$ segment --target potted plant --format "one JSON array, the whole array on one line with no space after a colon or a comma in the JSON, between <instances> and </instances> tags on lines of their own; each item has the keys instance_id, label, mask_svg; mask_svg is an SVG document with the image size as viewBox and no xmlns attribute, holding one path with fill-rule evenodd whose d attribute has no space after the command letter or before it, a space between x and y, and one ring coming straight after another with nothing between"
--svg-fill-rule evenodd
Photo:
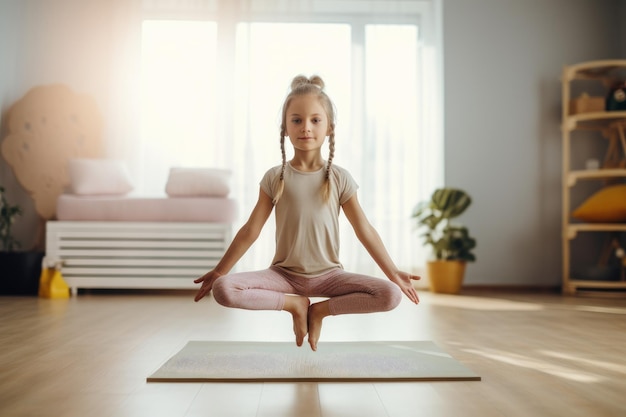
<instances>
[{"instance_id":1,"label":"potted plant","mask_svg":"<svg viewBox=\"0 0 626 417\"><path fill-rule=\"evenodd\" d=\"M18 205L11 205L7 200L4 187L0 186L0 294L21 295L36 295L38 291L39 277L41 273L41 265L43 253L35 251L19 251L20 244L13 235L12 227L15 222L17 217L23 214L22 208Z\"/></svg>"},{"instance_id":2,"label":"potted plant","mask_svg":"<svg viewBox=\"0 0 626 417\"><path fill-rule=\"evenodd\" d=\"M460 291L465 273L466 263L476 259L472 251L476 246L476 240L470 236L467 227L457 224L453 224L451 220L461 215L470 205L472 201L470 196L463 190L452 188L441 188L434 191L429 201L420 202L415 208L412 216L416 221L417 230L424 230L423 236L424 244L432 246L434 260L427 261L427 274L429 278L430 289L435 292L456 294Z\"/></svg>"}]
</instances>

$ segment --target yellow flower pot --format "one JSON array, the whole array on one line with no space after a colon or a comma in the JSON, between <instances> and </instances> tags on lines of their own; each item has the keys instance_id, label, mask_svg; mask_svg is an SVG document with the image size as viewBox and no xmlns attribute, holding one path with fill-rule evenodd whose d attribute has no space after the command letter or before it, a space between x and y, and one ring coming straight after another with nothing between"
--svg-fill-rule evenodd
<instances>
[{"instance_id":1,"label":"yellow flower pot","mask_svg":"<svg viewBox=\"0 0 626 417\"><path fill-rule=\"evenodd\" d=\"M466 265L466 261L446 260L427 261L427 272L431 291L436 293L457 294L461 289L464 277Z\"/></svg>"}]
</instances>

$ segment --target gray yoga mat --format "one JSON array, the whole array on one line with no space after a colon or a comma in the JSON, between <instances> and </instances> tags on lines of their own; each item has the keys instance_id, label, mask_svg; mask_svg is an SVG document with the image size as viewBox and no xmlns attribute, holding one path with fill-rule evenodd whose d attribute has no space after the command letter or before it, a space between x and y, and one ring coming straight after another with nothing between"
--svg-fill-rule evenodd
<instances>
[{"instance_id":1,"label":"gray yoga mat","mask_svg":"<svg viewBox=\"0 0 626 417\"><path fill-rule=\"evenodd\" d=\"M292 342L235 342L213 341L189 341L185 347L168 360L155 372L147 378L147 382L202 382L323 381L428 381L481 380L479 376L447 354L431 341L381 341L359 342L320 342L316 353L306 344L299 348Z\"/></svg>"}]
</instances>

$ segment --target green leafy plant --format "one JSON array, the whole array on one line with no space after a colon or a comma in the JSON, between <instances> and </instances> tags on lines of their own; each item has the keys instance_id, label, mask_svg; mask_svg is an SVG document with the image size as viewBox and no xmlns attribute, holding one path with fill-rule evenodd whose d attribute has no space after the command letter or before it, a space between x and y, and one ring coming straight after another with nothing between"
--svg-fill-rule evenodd
<instances>
[{"instance_id":1,"label":"green leafy plant","mask_svg":"<svg viewBox=\"0 0 626 417\"><path fill-rule=\"evenodd\" d=\"M434 191L429 201L424 201L417 204L412 215L416 222L417 230L426 230L422 235L425 244L432 247L434 255L437 260L448 260L475 261L475 255L471 252L476 246L476 240L470 236L467 227L451 223L451 219L458 217L469 207L472 201L470 196L463 190L452 188L441 188Z\"/></svg>"},{"instance_id":2,"label":"green leafy plant","mask_svg":"<svg viewBox=\"0 0 626 417\"><path fill-rule=\"evenodd\" d=\"M16 217L22 214L22 209L17 205L10 205L6 198L4 187L0 186L0 250L10 252L20 247L19 242L13 237L11 229Z\"/></svg>"}]
</instances>

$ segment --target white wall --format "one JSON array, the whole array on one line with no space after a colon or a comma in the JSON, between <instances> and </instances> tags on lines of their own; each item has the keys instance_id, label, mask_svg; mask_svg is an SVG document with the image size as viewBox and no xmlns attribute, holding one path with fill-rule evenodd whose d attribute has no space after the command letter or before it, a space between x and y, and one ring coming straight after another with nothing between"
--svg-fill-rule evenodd
<instances>
[{"instance_id":1,"label":"white wall","mask_svg":"<svg viewBox=\"0 0 626 417\"><path fill-rule=\"evenodd\" d=\"M0 3L0 61L1 65L0 78L0 114L4 115L6 108L14 99L10 94L10 86L15 83L17 62L16 53L20 37L19 34L20 9L21 11L19 0L5 0ZM4 117L0 122L0 134L4 127ZM0 181L4 177L0 175Z\"/></svg>"},{"instance_id":2,"label":"white wall","mask_svg":"<svg viewBox=\"0 0 626 417\"><path fill-rule=\"evenodd\" d=\"M0 117L0 138L4 138L8 129L7 124L7 110L23 93L16 87L19 82L19 61L18 56L23 44L23 36L25 32L21 25L23 21L25 2L18 0L0 0ZM10 204L19 204L23 210L23 215L15 225L14 230L20 242L24 248L31 248L35 243L39 226L32 199L18 184L12 171L0 156L0 183L6 190Z\"/></svg>"},{"instance_id":3,"label":"white wall","mask_svg":"<svg viewBox=\"0 0 626 417\"><path fill-rule=\"evenodd\" d=\"M7 97L7 91L9 86L14 82L17 63L16 56L17 47L20 40L19 29L20 13L21 9L19 0L3 0L0 4L0 61L2 64L2 69L0 72L0 109L4 109L7 103L13 97Z\"/></svg>"},{"instance_id":4,"label":"white wall","mask_svg":"<svg viewBox=\"0 0 626 417\"><path fill-rule=\"evenodd\" d=\"M445 184L465 188L474 197L474 204L462 219L478 239L477 262L468 267L467 284L559 285L561 270L561 216L560 73L563 65L596 59L615 58L619 51L614 29L620 22L616 19L617 1L577 0L443 0L445 113Z\"/></svg>"}]
</instances>

